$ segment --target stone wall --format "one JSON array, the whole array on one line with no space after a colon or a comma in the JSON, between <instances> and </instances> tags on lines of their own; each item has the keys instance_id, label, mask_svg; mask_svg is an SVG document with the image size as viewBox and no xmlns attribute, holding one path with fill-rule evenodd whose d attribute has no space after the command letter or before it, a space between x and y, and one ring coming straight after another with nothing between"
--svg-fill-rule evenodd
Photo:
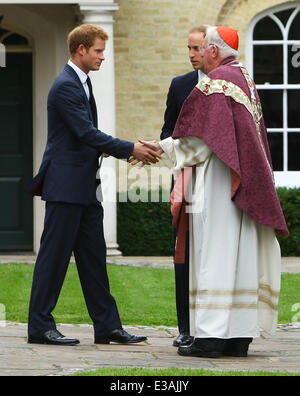
<instances>
[{"instance_id":1,"label":"stone wall","mask_svg":"<svg viewBox=\"0 0 300 396\"><path fill-rule=\"evenodd\" d=\"M207 24L215 25L220 24L230 26L237 29L240 35L240 61L245 63L245 33L250 22L259 12L279 4L288 3L280 0L213 0L117 0L121 7L115 15L115 53L117 136L135 142L138 138L151 139L158 139L162 128L167 94L172 77L192 71L188 56L187 43L188 32L192 27ZM119 184L119 190L127 189L130 185L123 184L125 173L122 165L122 180ZM163 160L159 165L170 166L169 161Z\"/></svg>"}]
</instances>

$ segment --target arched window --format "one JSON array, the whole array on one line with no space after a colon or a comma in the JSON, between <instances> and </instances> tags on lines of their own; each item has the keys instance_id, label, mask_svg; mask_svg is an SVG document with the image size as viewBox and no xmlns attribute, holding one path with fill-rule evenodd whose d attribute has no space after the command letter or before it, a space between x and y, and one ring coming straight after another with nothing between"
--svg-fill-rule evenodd
<instances>
[{"instance_id":1,"label":"arched window","mask_svg":"<svg viewBox=\"0 0 300 396\"><path fill-rule=\"evenodd\" d=\"M262 103L271 151L274 170L286 176L292 172L298 172L293 175L294 179L292 184L300 186L300 3L295 5L285 5L261 14L254 19L249 27L247 35L247 66L257 86ZM285 184L282 177L280 184Z\"/></svg>"},{"instance_id":2,"label":"arched window","mask_svg":"<svg viewBox=\"0 0 300 396\"><path fill-rule=\"evenodd\" d=\"M0 27L0 44L6 48L8 50L10 50L16 52L20 51L25 52L33 50L30 42L29 39L18 33L4 29L4 28Z\"/></svg>"}]
</instances>

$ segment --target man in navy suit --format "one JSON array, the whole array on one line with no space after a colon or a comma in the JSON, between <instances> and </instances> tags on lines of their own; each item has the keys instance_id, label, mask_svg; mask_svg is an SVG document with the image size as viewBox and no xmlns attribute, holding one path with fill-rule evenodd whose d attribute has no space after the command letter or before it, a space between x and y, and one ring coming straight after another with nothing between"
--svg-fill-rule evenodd
<instances>
[{"instance_id":1,"label":"man in navy suit","mask_svg":"<svg viewBox=\"0 0 300 396\"><path fill-rule=\"evenodd\" d=\"M202 71L203 67L203 60L200 51L205 36L206 26L200 26L192 29L189 34L188 41L189 57L194 71L181 76L175 77L172 81L169 89L163 127L160 137L161 140L172 136L175 125L185 99L188 97L192 90L205 75ZM190 335L189 316L189 252L186 248L185 264L175 264L175 276L176 298L176 303L179 335L173 342L173 346L182 346L190 344L193 340ZM187 247L188 245L188 234L187 236ZM176 229L175 234L176 237Z\"/></svg>"},{"instance_id":2,"label":"man in navy suit","mask_svg":"<svg viewBox=\"0 0 300 396\"><path fill-rule=\"evenodd\" d=\"M95 26L86 24L78 27L70 33L68 41L71 58L65 68L55 81L48 96L48 139L40 170L28 188L33 195L40 195L46 203L45 223L34 273L29 311L28 336L28 343L44 343L58 345L78 345L79 340L65 337L58 331L53 317L51 313L56 305L72 253L74 254L82 288L89 313L94 325L95 343L134 343L144 341L146 337L132 335L125 331L122 327L116 303L110 292L106 266L106 247L103 230L103 208L96 198L96 192L99 182L95 177L99 166L99 157L104 153L118 158L127 159L132 156L146 164L158 162L155 153L139 143L133 143L115 138L100 131L97 127L97 110L88 73L99 69L104 59L105 44L108 37L103 30Z\"/></svg>"}]
</instances>

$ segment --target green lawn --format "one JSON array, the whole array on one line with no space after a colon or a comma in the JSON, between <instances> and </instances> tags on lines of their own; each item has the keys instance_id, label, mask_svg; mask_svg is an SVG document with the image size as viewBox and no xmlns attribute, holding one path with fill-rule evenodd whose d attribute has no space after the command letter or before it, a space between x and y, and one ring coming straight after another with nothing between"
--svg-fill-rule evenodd
<instances>
[{"instance_id":1,"label":"green lawn","mask_svg":"<svg viewBox=\"0 0 300 396\"><path fill-rule=\"evenodd\" d=\"M123 325L153 325L176 326L176 310L174 296L174 275L172 270L162 269L123 267L107 265L110 281L111 291L117 302ZM4 304L6 308L6 320L27 323L28 308L33 270L33 265L9 264L11 265L0 265L0 304ZM77 324L92 323L88 314L79 281L76 266L72 263L69 267L62 291L54 315L57 323L72 323Z\"/></svg>"},{"instance_id":2,"label":"green lawn","mask_svg":"<svg viewBox=\"0 0 300 396\"><path fill-rule=\"evenodd\" d=\"M290 373L276 372L258 371L254 372L248 371L221 371L215 370L193 369L156 369L134 368L103 368L88 372L82 372L72 375L75 376L121 376L125 377L130 376L155 376L153 377L162 376L195 376L199 377L208 376L274 376L300 376L300 373ZM142 380L139 382L143 382Z\"/></svg>"},{"instance_id":3,"label":"green lawn","mask_svg":"<svg viewBox=\"0 0 300 396\"><path fill-rule=\"evenodd\" d=\"M113 266L109 265L108 269L112 294L116 299L119 309L121 318L124 325L143 325L154 326L159 325L177 327L176 316L174 284L174 274L173 269L161 269L126 267ZM6 320L27 323L28 307L33 269L33 265L11 265L0 265L0 304L4 304L6 309ZM91 323L84 301L75 265L71 263L54 315L57 323L72 323L76 324ZM279 323L290 323L295 312L291 312L293 304L300 303L300 275L284 274L282 278L282 286L279 309Z\"/></svg>"},{"instance_id":4,"label":"green lawn","mask_svg":"<svg viewBox=\"0 0 300 396\"><path fill-rule=\"evenodd\" d=\"M282 276L281 287L281 291L279 303L279 323L288 323L292 322L292 319L295 314L292 310L293 305L300 303L300 274L284 274Z\"/></svg>"}]
</instances>

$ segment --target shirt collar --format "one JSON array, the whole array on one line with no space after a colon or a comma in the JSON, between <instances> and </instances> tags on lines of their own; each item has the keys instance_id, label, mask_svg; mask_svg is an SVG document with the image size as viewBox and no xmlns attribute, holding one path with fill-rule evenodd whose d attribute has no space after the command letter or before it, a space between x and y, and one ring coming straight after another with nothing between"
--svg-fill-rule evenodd
<instances>
[{"instance_id":1,"label":"shirt collar","mask_svg":"<svg viewBox=\"0 0 300 396\"><path fill-rule=\"evenodd\" d=\"M71 68L72 67L77 74L82 84L85 84L87 80L88 77L86 73L84 72L70 60L69 59L68 64Z\"/></svg>"},{"instance_id":2,"label":"shirt collar","mask_svg":"<svg viewBox=\"0 0 300 396\"><path fill-rule=\"evenodd\" d=\"M198 71L198 82L200 82L206 75L207 74L203 73L199 68Z\"/></svg>"}]
</instances>

